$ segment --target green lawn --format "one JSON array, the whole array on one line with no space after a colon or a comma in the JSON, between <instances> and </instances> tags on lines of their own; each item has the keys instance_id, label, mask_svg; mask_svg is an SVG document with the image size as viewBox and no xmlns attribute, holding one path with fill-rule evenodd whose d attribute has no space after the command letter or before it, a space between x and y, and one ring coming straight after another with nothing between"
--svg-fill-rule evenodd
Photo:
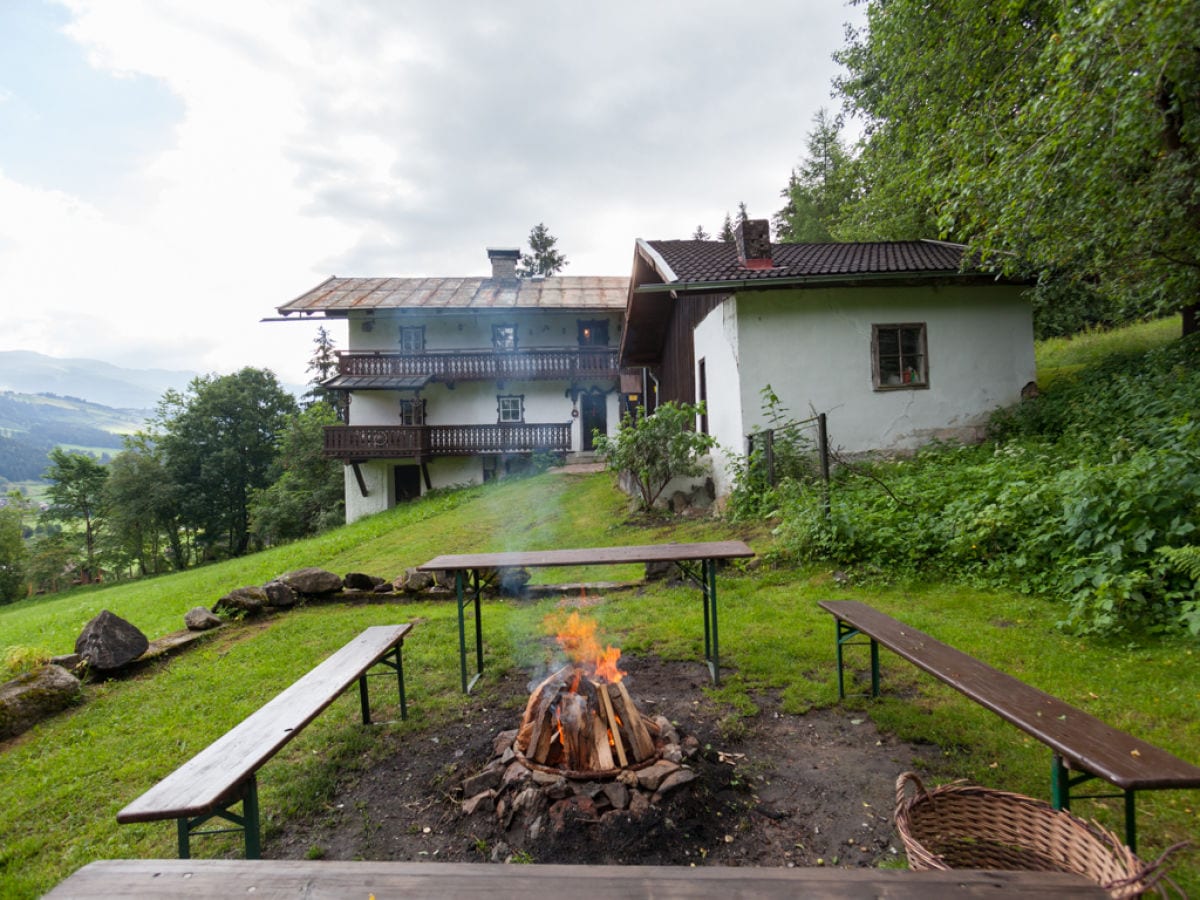
<instances>
[{"instance_id":1,"label":"green lawn","mask_svg":"<svg viewBox=\"0 0 1200 900\"><path fill-rule=\"evenodd\" d=\"M368 625L410 621L417 625L404 650L411 719L392 728L413 736L430 723L461 714L453 603L427 602L311 605L277 617L222 629L194 648L131 679L88 687L88 701L0 748L0 896L34 897L89 861L102 858L174 856L173 824L116 825L116 811ZM720 578L722 659L727 682L714 696L728 704L731 727L754 711L763 691L779 691L791 713L836 703L832 621L815 604L825 597L860 598L1115 725L1198 763L1200 678L1195 641L1174 640L1129 644L1071 638L1054 630L1061 611L1041 600L945 585L907 585L872 589L840 586L823 570L738 566ZM741 537L760 553L770 546L767 531L739 531L718 520L692 520L676 525L631 523L609 476L545 475L428 498L317 538L236 561L138 583L89 589L0 608L0 646L16 661L68 650L82 625L103 607L131 620L152 637L180 628L182 613L196 605L211 606L223 592L305 565L390 576L441 553ZM848 702L905 739L936 742L945 752L937 781L955 777L1047 798L1050 753L1001 720L883 652L884 700ZM268 841L275 821L318 808L337 782L373 746L370 733L355 727L358 700L350 695L334 704L260 774L260 795ZM646 653L696 661L703 655L696 590L653 585L641 596L621 592L595 610L602 631L630 655ZM488 601L484 624L488 668L529 663L552 600L537 603ZM1152 857L1176 841L1200 836L1200 793L1168 790L1139 797L1139 822L1143 856ZM635 578L640 571L544 571L536 575L542 581ZM1079 803L1075 810L1120 830L1119 801ZM1193 893L1200 892L1200 859L1192 852L1175 865L1176 878ZM236 839L207 838L195 849L203 857L238 853Z\"/></svg>"},{"instance_id":2,"label":"green lawn","mask_svg":"<svg viewBox=\"0 0 1200 900\"><path fill-rule=\"evenodd\" d=\"M1177 315L1114 329L1089 331L1068 337L1047 339L1038 342L1036 352L1039 389L1045 390L1058 377L1068 376L1116 356L1139 354L1179 339L1182 328L1181 316Z\"/></svg>"}]
</instances>

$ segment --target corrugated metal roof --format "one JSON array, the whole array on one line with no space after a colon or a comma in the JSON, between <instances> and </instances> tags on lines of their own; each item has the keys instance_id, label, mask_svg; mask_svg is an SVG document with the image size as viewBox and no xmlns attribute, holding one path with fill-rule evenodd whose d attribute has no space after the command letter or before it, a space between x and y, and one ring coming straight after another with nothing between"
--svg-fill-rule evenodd
<instances>
[{"instance_id":1,"label":"corrugated metal roof","mask_svg":"<svg viewBox=\"0 0 1200 900\"><path fill-rule=\"evenodd\" d=\"M371 278L334 276L294 300L277 308L281 314L322 312L335 314L358 310L411 309L576 309L619 310L625 307L629 278L612 276L568 276L508 281L477 277L466 278Z\"/></svg>"},{"instance_id":2,"label":"corrugated metal roof","mask_svg":"<svg viewBox=\"0 0 1200 900\"><path fill-rule=\"evenodd\" d=\"M324 382L323 387L333 390L387 390L418 389L423 387L431 381L431 376L391 376L387 375L373 376L362 376L338 375Z\"/></svg>"}]
</instances>

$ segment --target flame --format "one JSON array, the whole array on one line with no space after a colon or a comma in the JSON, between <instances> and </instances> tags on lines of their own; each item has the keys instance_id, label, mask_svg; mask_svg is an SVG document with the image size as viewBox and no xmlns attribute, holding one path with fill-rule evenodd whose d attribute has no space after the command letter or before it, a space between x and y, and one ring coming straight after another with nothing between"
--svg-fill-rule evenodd
<instances>
[{"instance_id":1,"label":"flame","mask_svg":"<svg viewBox=\"0 0 1200 900\"><path fill-rule=\"evenodd\" d=\"M556 639L570 661L584 668L589 674L611 683L620 681L625 673L616 666L621 653L620 649L610 645L602 649L595 636L597 624L594 620L582 618L578 612L572 612L568 618L557 628Z\"/></svg>"}]
</instances>

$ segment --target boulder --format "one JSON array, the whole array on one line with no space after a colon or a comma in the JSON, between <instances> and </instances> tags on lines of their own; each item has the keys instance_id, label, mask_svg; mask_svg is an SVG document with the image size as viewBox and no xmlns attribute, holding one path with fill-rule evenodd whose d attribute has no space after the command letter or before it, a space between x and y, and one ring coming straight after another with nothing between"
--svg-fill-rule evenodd
<instances>
[{"instance_id":1,"label":"boulder","mask_svg":"<svg viewBox=\"0 0 1200 900\"><path fill-rule=\"evenodd\" d=\"M418 571L414 568L407 568L404 575L397 578L395 582L396 589L407 593L421 593L431 588L434 584L434 579L431 573Z\"/></svg>"},{"instance_id":2,"label":"boulder","mask_svg":"<svg viewBox=\"0 0 1200 900\"><path fill-rule=\"evenodd\" d=\"M0 739L16 736L44 719L49 717L76 701L80 694L81 682L74 675L57 665L46 665L0 686Z\"/></svg>"},{"instance_id":3,"label":"boulder","mask_svg":"<svg viewBox=\"0 0 1200 900\"><path fill-rule=\"evenodd\" d=\"M74 649L88 665L91 670L103 672L117 670L140 657L149 648L149 641L143 633L130 623L107 610L103 610L86 625L76 641Z\"/></svg>"},{"instance_id":4,"label":"boulder","mask_svg":"<svg viewBox=\"0 0 1200 900\"><path fill-rule=\"evenodd\" d=\"M267 598L267 605L276 608L291 608L299 603L299 597L295 590L286 584L279 581L272 581L262 586Z\"/></svg>"},{"instance_id":5,"label":"boulder","mask_svg":"<svg viewBox=\"0 0 1200 900\"><path fill-rule=\"evenodd\" d=\"M187 612L184 617L185 626L190 631L205 631L218 627L223 624L220 618L204 607L195 607Z\"/></svg>"},{"instance_id":6,"label":"boulder","mask_svg":"<svg viewBox=\"0 0 1200 900\"><path fill-rule=\"evenodd\" d=\"M315 567L308 567L284 574L277 579L290 587L298 593L307 596L319 596L331 594L343 589L343 579L334 573Z\"/></svg>"},{"instance_id":7,"label":"boulder","mask_svg":"<svg viewBox=\"0 0 1200 900\"><path fill-rule=\"evenodd\" d=\"M499 568L497 575L496 583L500 593L509 596L519 596L523 593L525 586L532 577L526 569L518 567Z\"/></svg>"},{"instance_id":8,"label":"boulder","mask_svg":"<svg viewBox=\"0 0 1200 900\"><path fill-rule=\"evenodd\" d=\"M343 585L345 589L362 591L373 592L378 585L383 583L383 579L378 577L363 573L352 572L346 574L343 579Z\"/></svg>"},{"instance_id":9,"label":"boulder","mask_svg":"<svg viewBox=\"0 0 1200 900\"><path fill-rule=\"evenodd\" d=\"M249 615L255 615L262 612L268 603L268 595L262 586L248 586L234 589L219 599L213 607L213 613L243 613Z\"/></svg>"}]
</instances>

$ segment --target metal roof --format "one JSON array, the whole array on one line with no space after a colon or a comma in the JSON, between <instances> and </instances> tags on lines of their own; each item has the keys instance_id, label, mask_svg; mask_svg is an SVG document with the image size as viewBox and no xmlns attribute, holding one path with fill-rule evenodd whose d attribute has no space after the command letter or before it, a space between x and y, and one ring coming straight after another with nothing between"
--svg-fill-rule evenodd
<instances>
[{"instance_id":1,"label":"metal roof","mask_svg":"<svg viewBox=\"0 0 1200 900\"><path fill-rule=\"evenodd\" d=\"M371 311L397 309L454 310L524 309L621 310L626 304L629 278L613 276L566 276L535 279L501 280L479 277L433 277L387 278L339 277L334 276L293 300L277 308L282 315L323 313L327 315L344 315L352 311Z\"/></svg>"},{"instance_id":2,"label":"metal roof","mask_svg":"<svg viewBox=\"0 0 1200 900\"><path fill-rule=\"evenodd\" d=\"M324 382L322 386L332 390L390 390L419 389L423 387L431 380L431 376L393 376L389 375L365 376L338 375Z\"/></svg>"}]
</instances>

